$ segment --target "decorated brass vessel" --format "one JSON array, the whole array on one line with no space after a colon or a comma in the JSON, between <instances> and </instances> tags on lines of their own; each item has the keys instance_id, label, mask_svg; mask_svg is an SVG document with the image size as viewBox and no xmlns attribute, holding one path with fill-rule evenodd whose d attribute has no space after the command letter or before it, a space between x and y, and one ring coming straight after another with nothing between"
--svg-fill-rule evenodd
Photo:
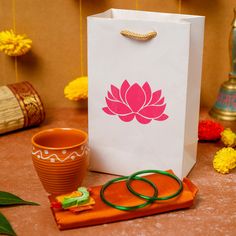
<instances>
[{"instance_id":1,"label":"decorated brass vessel","mask_svg":"<svg viewBox=\"0 0 236 236\"><path fill-rule=\"evenodd\" d=\"M217 99L216 103L215 103L213 108L209 111L210 115L218 119L233 121L236 120L236 7L234 10L234 18L232 24L232 29L230 34L229 45L229 50L231 67L231 71L229 74L229 79L221 85Z\"/></svg>"}]
</instances>

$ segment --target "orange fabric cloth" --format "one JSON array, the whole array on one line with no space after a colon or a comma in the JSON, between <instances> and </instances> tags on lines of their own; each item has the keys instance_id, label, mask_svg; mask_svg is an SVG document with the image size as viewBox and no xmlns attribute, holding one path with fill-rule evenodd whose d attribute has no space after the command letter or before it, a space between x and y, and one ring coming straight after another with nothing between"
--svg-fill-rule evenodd
<instances>
[{"instance_id":1,"label":"orange fabric cloth","mask_svg":"<svg viewBox=\"0 0 236 236\"><path fill-rule=\"evenodd\" d=\"M103 203L100 197L100 192L101 186L91 187L91 195L95 200L95 204L92 210L90 210L75 214L69 211L59 211L55 209L52 209L56 222L60 230L62 230L80 227L95 225L136 218L179 209L191 207L193 204L198 189L189 179L185 178L183 180L183 190L180 195L172 199L164 201L157 201L149 205L144 208L132 211L123 211L115 209ZM143 203L143 200L131 194L127 188L124 181L112 184L105 192L106 199L117 205L131 206ZM177 191L179 187L178 183L170 177L158 174L153 174L144 177L154 182L158 188L159 193L158 197L169 195ZM149 196L153 196L153 189L146 183L142 181L135 181L132 182L132 187L138 192ZM54 200L52 196L48 196L51 202Z\"/></svg>"}]
</instances>

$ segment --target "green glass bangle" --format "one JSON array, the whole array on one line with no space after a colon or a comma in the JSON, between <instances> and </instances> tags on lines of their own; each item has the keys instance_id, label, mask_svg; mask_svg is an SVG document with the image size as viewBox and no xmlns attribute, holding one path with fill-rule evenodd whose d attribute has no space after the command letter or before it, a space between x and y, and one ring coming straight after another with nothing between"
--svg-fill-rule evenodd
<instances>
[{"instance_id":1,"label":"green glass bangle","mask_svg":"<svg viewBox=\"0 0 236 236\"><path fill-rule=\"evenodd\" d=\"M112 184L116 182L123 181L121 180L126 180L130 177L128 176L123 176L125 177L121 177L113 179L109 181L106 184L105 183L101 189L100 194L100 196L103 202L111 207L112 207L119 210L126 211L134 210L142 208L152 203L155 200L146 200L146 202L138 205L132 206L123 206L114 204L108 201L105 197L104 193L107 188ZM150 180L140 177L136 176L138 177L133 177L132 180L138 180L143 181L147 183L152 187L153 187L154 191L153 198L155 197L156 198L158 194L158 191L155 184L150 181Z\"/></svg>"},{"instance_id":2,"label":"green glass bangle","mask_svg":"<svg viewBox=\"0 0 236 236\"><path fill-rule=\"evenodd\" d=\"M144 171L139 171L129 176L128 180L126 181L126 185L130 192L139 197L146 200L154 200L152 201L161 200L167 200L173 198L177 196L181 193L183 189L183 185L181 180L176 176L168 172L159 170L142 170ZM131 186L131 182L135 179L136 179L137 175L143 174L147 174L145 173L157 173L159 174L168 176L173 179L177 181L179 185L179 189L174 193L168 196L159 197L155 196L147 196L139 193L134 190Z\"/></svg>"}]
</instances>

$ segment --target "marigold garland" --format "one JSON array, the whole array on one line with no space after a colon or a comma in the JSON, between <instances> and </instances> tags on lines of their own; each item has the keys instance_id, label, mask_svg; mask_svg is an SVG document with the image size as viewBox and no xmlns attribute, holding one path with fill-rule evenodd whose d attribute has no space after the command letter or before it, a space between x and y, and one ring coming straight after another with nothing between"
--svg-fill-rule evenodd
<instances>
[{"instance_id":1,"label":"marigold garland","mask_svg":"<svg viewBox=\"0 0 236 236\"><path fill-rule=\"evenodd\" d=\"M69 99L70 100L77 101L81 99L87 99L88 95L88 77L84 76L82 77L80 77L72 81L65 87L64 92L65 97Z\"/></svg>"},{"instance_id":2,"label":"marigold garland","mask_svg":"<svg viewBox=\"0 0 236 236\"><path fill-rule=\"evenodd\" d=\"M4 52L6 55L11 56L20 56L25 54L31 49L32 41L31 39L27 38L27 36L25 35L15 34L13 30L8 30L10 31L1 31L0 34L0 51Z\"/></svg>"},{"instance_id":3,"label":"marigold garland","mask_svg":"<svg viewBox=\"0 0 236 236\"><path fill-rule=\"evenodd\" d=\"M226 174L230 172L230 170L234 169L236 166L236 150L230 147L226 147L228 148L223 148L217 152L214 158L213 162L213 166L216 171L223 174Z\"/></svg>"},{"instance_id":4,"label":"marigold garland","mask_svg":"<svg viewBox=\"0 0 236 236\"><path fill-rule=\"evenodd\" d=\"M198 133L199 142L200 141L213 141L217 140L221 138L221 133L224 129L224 128L221 124L211 120L203 120L199 122Z\"/></svg>"},{"instance_id":5,"label":"marigold garland","mask_svg":"<svg viewBox=\"0 0 236 236\"><path fill-rule=\"evenodd\" d=\"M221 134L221 139L224 144L229 147L235 147L236 145L236 134L229 128L225 129Z\"/></svg>"}]
</instances>

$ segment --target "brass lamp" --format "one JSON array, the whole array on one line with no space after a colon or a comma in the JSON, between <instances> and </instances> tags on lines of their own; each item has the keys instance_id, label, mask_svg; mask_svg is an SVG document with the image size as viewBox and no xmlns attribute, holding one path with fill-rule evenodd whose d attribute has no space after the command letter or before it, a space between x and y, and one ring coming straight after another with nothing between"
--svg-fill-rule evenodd
<instances>
[{"instance_id":1,"label":"brass lamp","mask_svg":"<svg viewBox=\"0 0 236 236\"><path fill-rule=\"evenodd\" d=\"M229 74L229 80L223 83L220 88L216 103L215 103L213 107L210 111L209 114L213 117L218 119L232 121L236 120L236 7L234 10L234 18L232 24L232 29L230 35L229 46L230 50L229 51L230 55L231 71Z\"/></svg>"}]
</instances>

